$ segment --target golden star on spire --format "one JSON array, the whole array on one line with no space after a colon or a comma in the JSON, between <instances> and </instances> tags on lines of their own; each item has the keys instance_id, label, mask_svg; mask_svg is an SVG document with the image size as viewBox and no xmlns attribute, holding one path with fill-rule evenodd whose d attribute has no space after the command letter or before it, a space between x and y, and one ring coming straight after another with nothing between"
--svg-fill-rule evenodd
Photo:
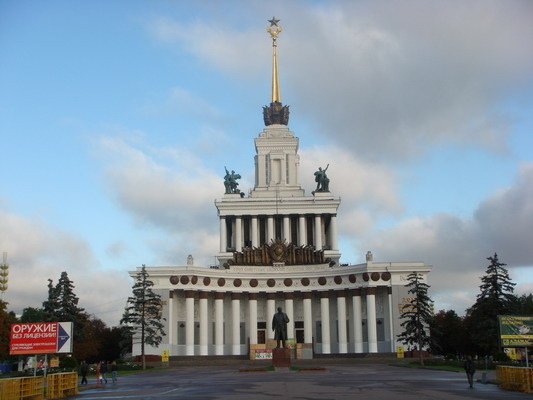
<instances>
[{"instance_id":1,"label":"golden star on spire","mask_svg":"<svg viewBox=\"0 0 533 400\"><path fill-rule=\"evenodd\" d=\"M273 40L273 44L275 47L278 35L281 33L282 29L278 24L281 20L274 18L276 17L272 17L272 19L267 21L271 24L267 29L267 31L271 36Z\"/></svg>"}]
</instances>

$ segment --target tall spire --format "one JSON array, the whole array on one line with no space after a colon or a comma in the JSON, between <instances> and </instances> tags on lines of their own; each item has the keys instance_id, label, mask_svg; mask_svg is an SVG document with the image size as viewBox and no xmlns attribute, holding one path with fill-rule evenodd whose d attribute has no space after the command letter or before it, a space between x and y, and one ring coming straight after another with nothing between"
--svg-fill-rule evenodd
<instances>
[{"instance_id":1,"label":"tall spire","mask_svg":"<svg viewBox=\"0 0 533 400\"><path fill-rule=\"evenodd\" d=\"M281 33L282 29L278 24L280 20L279 20L274 17L272 19L267 21L271 24L267 29L267 31L270 35L272 39L272 95L271 102L281 102L281 96L280 91L278 70L277 51L277 36Z\"/></svg>"},{"instance_id":2,"label":"tall spire","mask_svg":"<svg viewBox=\"0 0 533 400\"><path fill-rule=\"evenodd\" d=\"M283 106L281 102L278 67L277 52L277 38L283 29L279 25L280 20L272 16L272 19L267 21L271 24L267 29L267 31L270 35L272 39L272 93L270 106L263 106L263 112L264 122L266 126L277 124L287 125L289 117L289 106Z\"/></svg>"}]
</instances>

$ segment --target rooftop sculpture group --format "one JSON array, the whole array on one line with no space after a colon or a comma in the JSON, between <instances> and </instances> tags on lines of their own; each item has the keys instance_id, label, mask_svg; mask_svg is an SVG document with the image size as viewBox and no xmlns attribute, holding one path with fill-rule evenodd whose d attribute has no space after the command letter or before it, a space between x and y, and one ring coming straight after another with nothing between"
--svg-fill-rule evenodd
<instances>
[{"instance_id":1,"label":"rooftop sculpture group","mask_svg":"<svg viewBox=\"0 0 533 400\"><path fill-rule=\"evenodd\" d=\"M230 174L226 166L225 169L226 174L224 178L225 193L228 194L238 194L241 192L238 188L239 183L238 185L237 179L241 179L241 175L234 172L236 171L232 170Z\"/></svg>"},{"instance_id":2,"label":"rooftop sculpture group","mask_svg":"<svg viewBox=\"0 0 533 400\"><path fill-rule=\"evenodd\" d=\"M317 169L319 170L314 173L315 177L315 182L317 182L317 186L314 192L312 193L319 192L329 192L329 183L330 181L326 174L327 169L329 168L329 163L324 170L320 167Z\"/></svg>"}]
</instances>

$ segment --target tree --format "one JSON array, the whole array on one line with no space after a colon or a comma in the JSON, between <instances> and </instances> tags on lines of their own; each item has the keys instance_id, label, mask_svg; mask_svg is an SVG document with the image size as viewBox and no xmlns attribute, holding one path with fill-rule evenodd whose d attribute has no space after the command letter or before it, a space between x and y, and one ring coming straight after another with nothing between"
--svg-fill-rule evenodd
<instances>
[{"instance_id":1,"label":"tree","mask_svg":"<svg viewBox=\"0 0 533 400\"><path fill-rule=\"evenodd\" d=\"M513 293L515 284L511 280L504 263L499 262L496 252L493 257L488 257L490 264L485 271L485 275L481 277L480 294L478 294L475 304L468 310L466 320L467 326L474 349L473 350L482 355L494 355L499 352L499 333L497 315L516 314L517 300Z\"/></svg>"},{"instance_id":2,"label":"tree","mask_svg":"<svg viewBox=\"0 0 533 400\"><path fill-rule=\"evenodd\" d=\"M108 359L105 357L101 358L101 353L103 338L107 329L106 324L101 320L91 315L84 315L85 319L83 322L84 327L83 338L82 340L76 340L74 344L75 345L74 352L76 359L81 361L84 360L88 362L94 362Z\"/></svg>"},{"instance_id":3,"label":"tree","mask_svg":"<svg viewBox=\"0 0 533 400\"><path fill-rule=\"evenodd\" d=\"M458 316L454 310L441 310L433 316L430 326L431 345L432 353L444 355L453 355L464 354L467 349L466 344L466 337L465 333L464 322L462 318Z\"/></svg>"},{"instance_id":4,"label":"tree","mask_svg":"<svg viewBox=\"0 0 533 400\"><path fill-rule=\"evenodd\" d=\"M132 296L128 297L127 304L124 314L120 322L127 325L132 330L140 334L141 338L141 352L143 368L146 369L145 350L145 344L156 346L160 344L164 335L162 320L161 311L162 307L161 296L155 293L152 288L154 284L149 278L149 274L146 270L146 266L143 264L141 269L136 275L134 284L132 287Z\"/></svg>"},{"instance_id":5,"label":"tree","mask_svg":"<svg viewBox=\"0 0 533 400\"><path fill-rule=\"evenodd\" d=\"M428 293L429 285L423 282L422 275L416 272L412 272L407 276L408 282L405 286L408 288L408 293L411 294L411 301L403 307L401 314L402 321L401 326L405 330L397 336L401 341L411 349L414 348L418 350L420 363L424 366L422 351L425 347L428 347L431 343L430 337L428 333L428 327L431 321L433 314L433 301L429 298Z\"/></svg>"},{"instance_id":6,"label":"tree","mask_svg":"<svg viewBox=\"0 0 533 400\"><path fill-rule=\"evenodd\" d=\"M524 294L517 298L517 304L516 311L517 315L533 315L533 294L527 294L529 295Z\"/></svg>"},{"instance_id":7,"label":"tree","mask_svg":"<svg viewBox=\"0 0 533 400\"><path fill-rule=\"evenodd\" d=\"M9 357L9 343L11 324L16 323L17 321L15 314L7 311L7 303L0 299L0 360L4 359Z\"/></svg>"},{"instance_id":8,"label":"tree","mask_svg":"<svg viewBox=\"0 0 533 400\"><path fill-rule=\"evenodd\" d=\"M75 286L68 276L67 272L62 272L56 285L54 287L52 279L48 279L48 296L47 300L43 302L43 308L47 321L69 322L73 322L73 340L74 356L79 357L77 349L83 345L85 329L89 318L84 309L78 306L79 298L75 295L74 290Z\"/></svg>"},{"instance_id":9,"label":"tree","mask_svg":"<svg viewBox=\"0 0 533 400\"><path fill-rule=\"evenodd\" d=\"M47 299L43 303L43 308L45 315L46 321L57 321L57 315L59 311L59 303L57 290L53 283L53 279L48 279L48 295Z\"/></svg>"},{"instance_id":10,"label":"tree","mask_svg":"<svg viewBox=\"0 0 533 400\"><path fill-rule=\"evenodd\" d=\"M42 308L27 307L23 309L22 314L20 318L20 322L25 323L42 322L47 320L47 316L46 313L43 308Z\"/></svg>"},{"instance_id":11,"label":"tree","mask_svg":"<svg viewBox=\"0 0 533 400\"><path fill-rule=\"evenodd\" d=\"M102 346L100 350L100 359L114 360L123 358L127 353L131 353L132 337L130 330L124 326L117 326L119 327L106 328L102 336Z\"/></svg>"}]
</instances>

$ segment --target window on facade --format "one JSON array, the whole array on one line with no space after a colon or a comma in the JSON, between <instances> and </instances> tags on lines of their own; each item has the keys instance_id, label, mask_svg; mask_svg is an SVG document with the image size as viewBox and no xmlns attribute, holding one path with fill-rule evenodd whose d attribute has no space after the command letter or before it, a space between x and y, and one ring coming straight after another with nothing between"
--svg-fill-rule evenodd
<instances>
[{"instance_id":1,"label":"window on facade","mask_svg":"<svg viewBox=\"0 0 533 400\"><path fill-rule=\"evenodd\" d=\"M245 344L247 343L246 332L246 326L245 322L240 322L240 344Z\"/></svg>"},{"instance_id":2,"label":"window on facade","mask_svg":"<svg viewBox=\"0 0 533 400\"><path fill-rule=\"evenodd\" d=\"M385 339L385 326L384 319L382 318L378 318L377 321L377 340L380 341L384 341Z\"/></svg>"},{"instance_id":3,"label":"window on facade","mask_svg":"<svg viewBox=\"0 0 533 400\"><path fill-rule=\"evenodd\" d=\"M177 324L177 344L180 345L185 345L186 341L184 340L186 340L185 335L186 337L185 322L186 321L178 321Z\"/></svg>"},{"instance_id":4,"label":"window on facade","mask_svg":"<svg viewBox=\"0 0 533 400\"><path fill-rule=\"evenodd\" d=\"M322 343L322 325L321 321L316 321L316 342L318 343Z\"/></svg>"}]
</instances>

